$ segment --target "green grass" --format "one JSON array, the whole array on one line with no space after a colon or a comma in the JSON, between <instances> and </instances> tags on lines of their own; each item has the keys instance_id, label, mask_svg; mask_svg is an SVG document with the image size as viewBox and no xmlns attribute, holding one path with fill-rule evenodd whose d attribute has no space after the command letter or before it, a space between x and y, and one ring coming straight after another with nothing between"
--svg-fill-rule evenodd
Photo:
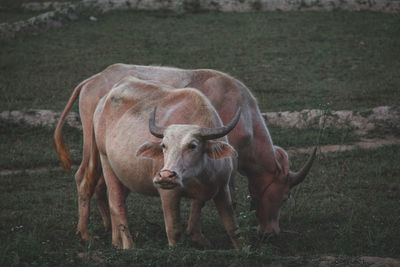
<instances>
[{"instance_id":1,"label":"green grass","mask_svg":"<svg viewBox=\"0 0 400 267\"><path fill-rule=\"evenodd\" d=\"M257 97L262 111L296 110L318 108L328 103L331 109L361 109L384 105L399 106L400 57L397 51L400 43L400 19L398 15L363 12L293 12L287 13L275 12L239 14L207 13L187 14L124 11L99 16L97 22L90 22L84 15L78 22L36 36L26 35L0 44L0 110L42 108L62 110L74 87L82 80L116 62L147 65L151 64L175 66L185 68L213 68L227 72L243 81ZM319 255L339 255L338 265L354 264L354 256L400 257L400 192L399 188L400 166L398 162L399 144L369 151L361 150L319 156L307 179L295 189L282 211L280 223L283 233L278 237L270 238L260 245L238 251L230 250L231 244L212 202L205 205L202 217L204 233L215 246L214 250L196 250L185 236L173 250L168 248L159 199L133 194L128 198L129 225L136 241L136 249L127 251L111 249L111 234L104 232L100 216L93 204L89 229L94 237L88 244L80 244L74 235L77 221L77 194L73 175L58 171L47 171L0 176L0 266L118 265L189 266L241 266L280 263L286 266L317 266ZM52 129L0 120L0 169L22 169L60 166L52 145ZM285 148L315 145L319 129L284 129L269 127L275 144ZM237 214L242 230L247 230L243 237L250 245L256 243L255 218L249 210L247 180L240 177L237 182L239 200ZM351 133L350 129L325 129L320 144L344 144L357 141L359 137ZM65 127L64 133L75 164L79 164L82 140L79 130ZM296 155L291 158L291 166L296 171L304 162L306 155ZM183 226L188 216L189 201L182 201Z\"/></svg>"},{"instance_id":2,"label":"green grass","mask_svg":"<svg viewBox=\"0 0 400 267\"><path fill-rule=\"evenodd\" d=\"M400 46L400 19L398 15L367 12L352 13L343 11L327 12L273 12L238 14L213 13L179 14L160 12L146 12L124 11L100 16L97 22L90 22L85 15L78 22L35 36L26 35L3 44L0 54L0 109L43 108L62 109L73 89L80 81L116 62L147 65L151 64L173 66L184 68L213 68L229 73L244 82L258 98L261 111L299 110L305 108L317 108L329 102L332 109L359 109L385 105L398 106L400 102L399 90L400 78L400 57L397 51Z\"/></svg>"},{"instance_id":3,"label":"green grass","mask_svg":"<svg viewBox=\"0 0 400 267\"><path fill-rule=\"evenodd\" d=\"M310 254L325 252L331 254L392 256L399 257L399 238L400 208L397 204L400 196L399 184L400 170L395 158L400 148L399 146L390 146L371 151L358 151L328 154L328 156L320 158L310 177L299 187L282 215L282 224L300 231L300 235L286 243L284 239L277 239L277 245L288 249L289 253L295 253L301 243ZM293 161L297 162L298 156Z\"/></svg>"},{"instance_id":4,"label":"green grass","mask_svg":"<svg viewBox=\"0 0 400 267\"><path fill-rule=\"evenodd\" d=\"M1 10L0 13L0 23L6 23L4 22L11 23L16 22L22 20L27 20L35 16L42 14L44 12L36 11L24 11L6 10L8 11Z\"/></svg>"},{"instance_id":5,"label":"green grass","mask_svg":"<svg viewBox=\"0 0 400 267\"><path fill-rule=\"evenodd\" d=\"M278 145L285 149L297 147L306 147L318 145L318 138L320 131L318 128L307 128L303 129L293 128L283 128L272 126L268 126L271 135L273 140L274 145ZM347 128L340 129L332 128L325 128L321 134L322 134L319 141L319 145L345 144L349 144L360 140L360 136L352 133L351 129Z\"/></svg>"},{"instance_id":6,"label":"green grass","mask_svg":"<svg viewBox=\"0 0 400 267\"><path fill-rule=\"evenodd\" d=\"M129 221L130 229L136 240L136 249L128 251L119 251L111 248L111 234L104 232L100 216L95 207L92 208L91 222L88 229L95 237L87 244L80 244L74 235L77 219L77 196L73 175L58 171L50 171L38 174L20 174L0 177L0 192L2 196L0 207L0 252L1 266L21 265L83 265L87 263L94 264L101 262L112 265L123 265L190 266L231 265L256 265L279 262L289 265L312 264L318 256L330 254L348 257L364 255L386 257L399 257L400 253L400 209L398 202L400 195L399 185L400 167L397 163L400 146L390 146L372 151L356 151L340 153L333 153L319 157L308 178L294 190L292 197L283 208L280 222L282 230L292 230L292 234L283 232L279 237L270 238L259 246L239 251L233 251L220 219L212 203L208 203L203 210L202 221L204 232L216 248L212 250L196 250L187 238L183 237L180 244L176 248L168 249L161 208L159 199L135 194L131 194L128 199ZM239 203L237 209L237 214L248 214L249 204L246 199L247 193L247 181L243 178L238 178L237 183ZM290 158L295 170L305 161L304 155L298 155ZM182 217L184 226L188 217L189 202L185 200L182 204ZM255 218L251 216L247 220L240 219L242 229L255 224ZM252 231L244 234L245 239L251 243L256 240L256 232ZM26 166L30 165L29 159L25 159Z\"/></svg>"},{"instance_id":7,"label":"green grass","mask_svg":"<svg viewBox=\"0 0 400 267\"><path fill-rule=\"evenodd\" d=\"M0 149L3 153L0 153L0 169L22 169L59 166L59 162L53 146L52 137L54 130L46 127L32 126L22 123L12 123L5 120L0 120ZM64 132L74 164L80 164L82 138L82 133L78 130L64 125Z\"/></svg>"}]
</instances>

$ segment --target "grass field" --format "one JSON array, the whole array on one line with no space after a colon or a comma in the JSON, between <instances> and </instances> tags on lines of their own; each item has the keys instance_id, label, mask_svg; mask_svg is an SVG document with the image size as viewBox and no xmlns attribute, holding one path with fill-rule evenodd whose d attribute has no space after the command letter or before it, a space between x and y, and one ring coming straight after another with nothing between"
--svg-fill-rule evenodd
<instances>
[{"instance_id":1,"label":"grass field","mask_svg":"<svg viewBox=\"0 0 400 267\"><path fill-rule=\"evenodd\" d=\"M127 11L113 13L100 17L96 23L86 18L60 29L50 31L37 36L27 36L1 44L0 59L0 75L1 85L0 109L47 108L60 110L76 85L82 80L116 62L147 65L166 65L187 68L213 68L229 73L243 81L257 95L262 111L298 110L305 108L317 108L329 102L332 109L358 109L380 105L399 105L400 63L398 49L400 45L400 19L398 15L373 13L325 12L296 12L286 13L276 12L237 14L214 13L182 14L159 12L140 12Z\"/></svg>"},{"instance_id":2,"label":"grass field","mask_svg":"<svg viewBox=\"0 0 400 267\"><path fill-rule=\"evenodd\" d=\"M328 102L331 109L361 109L384 105L399 106L400 64L400 19L398 15L363 12L353 13L338 11L330 13L296 12L287 13L275 12L240 14L207 13L185 14L125 11L99 16L97 23L81 18L78 22L35 36L27 34L17 39L1 43L0 58L0 110L40 108L59 110L63 108L73 89L80 81L116 62L175 66L185 68L213 68L227 72L245 82L257 97L262 111L298 110L325 107ZM393 145L370 151L358 151L320 155L306 181L297 187L283 208L280 222L283 234L257 244L254 215L249 211L247 180L242 176L237 183L239 200L237 214L246 247L234 252L214 206L210 203L203 209L202 222L205 234L216 247L212 250L196 250L187 238L183 237L180 244L173 249L168 248L159 199L132 194L128 197L129 225L136 241L136 249L127 251L111 249L111 234L104 232L100 216L94 204L89 230L95 237L86 244L80 244L75 232L77 220L77 195L73 175L55 169L59 164L52 146L51 129L0 120L0 169L21 169L50 168L38 173L30 172L0 176L0 266L109 265L192 266L242 266L281 263L286 266L317 265L320 255L339 255L338 265L357 264L352 257L363 255L400 258L400 165L398 161L400 145ZM270 128L274 143L284 148L314 145L319 131L311 128L303 130ZM348 130L327 129L321 140L323 144L341 144L359 139ZM75 164L79 164L82 138L78 130L65 127L65 134ZM298 154L290 158L294 170L302 165L307 155ZM187 223L189 202L184 200L182 207L183 226Z\"/></svg>"},{"instance_id":3,"label":"grass field","mask_svg":"<svg viewBox=\"0 0 400 267\"><path fill-rule=\"evenodd\" d=\"M73 176L62 171L47 171L36 174L24 173L0 177L0 191L2 196L0 218L1 260L0 265L27 264L32 265L85 264L86 260L96 263L91 257L96 254L97 260L114 265L123 264L186 266L197 264L201 266L237 264L241 265L280 262L291 264L307 263L313 256L330 254L349 256L366 255L397 258L400 254L400 207L398 203L400 196L399 179L400 171L397 156L400 152L400 146L391 146L368 152L357 151L320 156L307 179L293 192L293 196L284 206L281 219L282 234L266 241L257 247L231 252L231 244L215 209L210 202L204 209L202 219L204 232L214 244L215 250L196 251L185 236L178 247L171 250L167 248L167 242L159 199L133 194L128 198L129 221L131 230L135 237L137 249L130 251L117 251L111 248L111 234L104 231L99 213L93 208L90 230L95 238L87 244L79 244L79 239L74 235L77 219L77 196ZM14 168L53 167L58 166L48 141L51 137L51 131L38 127L10 125L14 134L11 140L8 132L1 130L2 151L11 151L0 160L2 168L10 166ZM252 229L244 233L245 244L254 244L256 237L253 227L256 223L249 210L247 183L245 178L240 177L237 184L239 201L237 212L242 229ZM66 131L68 139L75 141L71 151L79 149L80 133L73 129ZM295 170L303 163L305 155L297 155L291 158ZM182 210L185 226L189 208L188 201L184 201ZM21 148L29 148L27 154L23 152ZM294 260L287 256L299 256Z\"/></svg>"}]
</instances>

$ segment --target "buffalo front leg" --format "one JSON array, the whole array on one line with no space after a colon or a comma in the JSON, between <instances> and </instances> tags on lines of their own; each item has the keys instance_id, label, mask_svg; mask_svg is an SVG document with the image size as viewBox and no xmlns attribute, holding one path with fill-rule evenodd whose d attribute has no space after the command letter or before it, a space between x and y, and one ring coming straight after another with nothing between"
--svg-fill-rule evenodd
<instances>
[{"instance_id":1,"label":"buffalo front leg","mask_svg":"<svg viewBox=\"0 0 400 267\"><path fill-rule=\"evenodd\" d=\"M237 202L237 196L235 188L235 178L236 178L235 174L232 174L231 178L230 179L229 185L230 193L232 201L232 205L234 209L235 210L236 210Z\"/></svg>"},{"instance_id":2,"label":"buffalo front leg","mask_svg":"<svg viewBox=\"0 0 400 267\"><path fill-rule=\"evenodd\" d=\"M159 192L161 198L165 224L168 240L169 246L174 246L179 240L181 232L180 217L180 198L179 193L175 190L166 190L160 189Z\"/></svg>"},{"instance_id":3,"label":"buffalo front leg","mask_svg":"<svg viewBox=\"0 0 400 267\"><path fill-rule=\"evenodd\" d=\"M201 227L201 210L206 202L194 199L191 204L191 211L189 219L188 226L186 230L187 235L189 235L194 243L202 247L212 248L212 245L208 239L202 234Z\"/></svg>"},{"instance_id":4,"label":"buffalo front leg","mask_svg":"<svg viewBox=\"0 0 400 267\"><path fill-rule=\"evenodd\" d=\"M235 217L228 185L224 186L226 187L221 188L217 195L213 199L220 216L227 232L232 242L235 249L240 249L240 245L238 239L238 235L235 233L238 227Z\"/></svg>"},{"instance_id":5,"label":"buffalo front leg","mask_svg":"<svg viewBox=\"0 0 400 267\"><path fill-rule=\"evenodd\" d=\"M233 163L233 170L231 173L230 179L229 182L230 195L231 197L232 203L234 210L236 210L237 202L237 197L235 185L235 181L237 177L237 176L238 159L234 158L232 159Z\"/></svg>"},{"instance_id":6,"label":"buffalo front leg","mask_svg":"<svg viewBox=\"0 0 400 267\"><path fill-rule=\"evenodd\" d=\"M123 186L113 171L105 155L101 155L101 160L105 182L107 186L108 194L108 199L111 217L112 227L112 243L114 247L126 249L133 248L133 241L128 227L126 206L125 205L125 200L128 193L127 188Z\"/></svg>"}]
</instances>

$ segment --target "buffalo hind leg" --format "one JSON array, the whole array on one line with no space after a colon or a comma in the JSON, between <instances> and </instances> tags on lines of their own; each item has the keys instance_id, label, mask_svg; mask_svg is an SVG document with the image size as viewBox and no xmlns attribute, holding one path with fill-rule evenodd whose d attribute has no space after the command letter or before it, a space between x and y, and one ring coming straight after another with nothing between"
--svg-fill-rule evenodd
<instances>
[{"instance_id":1,"label":"buffalo hind leg","mask_svg":"<svg viewBox=\"0 0 400 267\"><path fill-rule=\"evenodd\" d=\"M94 189L94 193L97 205L103 220L104 226L107 232L109 229L111 224L109 208L108 200L107 195L107 188L104 179L99 152L95 140L94 131L92 131L92 138L91 143L90 158L88 166L87 176L87 183L92 193L89 197L92 197Z\"/></svg>"},{"instance_id":2,"label":"buffalo hind leg","mask_svg":"<svg viewBox=\"0 0 400 267\"><path fill-rule=\"evenodd\" d=\"M212 247L212 245L208 239L204 236L201 230L201 210L206 202L194 199L193 198L191 205L191 211L188 224L186 231L186 234L190 236L192 241L193 242L197 245L201 247L210 248Z\"/></svg>"},{"instance_id":3,"label":"buffalo hind leg","mask_svg":"<svg viewBox=\"0 0 400 267\"><path fill-rule=\"evenodd\" d=\"M96 186L99 182L101 175L94 173L90 171L81 171L81 168L77 173L75 177L77 185L78 193L78 201L79 217L78 221L77 234L81 234L81 242L85 242L90 239L90 235L88 231L88 226L90 218L90 202L92 197L95 192L96 194L96 198L99 209L104 221L104 226L109 228L110 223L106 193L106 188L103 181L100 185ZM84 174L82 179L82 173Z\"/></svg>"},{"instance_id":4,"label":"buffalo hind leg","mask_svg":"<svg viewBox=\"0 0 400 267\"><path fill-rule=\"evenodd\" d=\"M83 158L80 167L75 176L78 190L78 199L79 213L78 230L77 232L81 234L81 242L89 241L90 236L87 227L88 227L90 215L90 202L93 195L95 193L96 198L100 212L103 218L106 229L109 228L110 223L106 193L106 187L102 176L102 172L98 149L94 142L94 137L92 142L88 145L84 146ZM90 144L90 154L86 153Z\"/></svg>"},{"instance_id":5,"label":"buffalo hind leg","mask_svg":"<svg viewBox=\"0 0 400 267\"><path fill-rule=\"evenodd\" d=\"M80 167L75 176L78 194L78 212L79 214L77 230L77 234L80 234L81 238L81 242L89 241L90 236L88 230L89 217L90 207L90 201L92 194L91 190L89 189L87 185L85 176L86 170L85 166L82 161L82 163Z\"/></svg>"},{"instance_id":6,"label":"buffalo hind leg","mask_svg":"<svg viewBox=\"0 0 400 267\"><path fill-rule=\"evenodd\" d=\"M102 175L98 182L95 189L95 194L94 194L98 208L103 220L104 226L106 231L110 230L111 224L110 212L109 207L107 195L107 188L103 177Z\"/></svg>"},{"instance_id":7,"label":"buffalo hind leg","mask_svg":"<svg viewBox=\"0 0 400 267\"><path fill-rule=\"evenodd\" d=\"M213 199L220 216L227 232L232 242L235 249L240 249L240 245L239 243L238 236L236 233L238 226L236 221L229 190L229 185L224 186L226 187L221 188L217 195Z\"/></svg>"}]
</instances>

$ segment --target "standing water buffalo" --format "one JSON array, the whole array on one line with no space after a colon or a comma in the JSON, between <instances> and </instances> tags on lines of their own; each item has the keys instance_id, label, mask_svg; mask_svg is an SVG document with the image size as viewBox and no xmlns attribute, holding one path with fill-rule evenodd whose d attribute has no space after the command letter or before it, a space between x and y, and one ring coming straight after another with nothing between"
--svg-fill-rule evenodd
<instances>
[{"instance_id":1,"label":"standing water buffalo","mask_svg":"<svg viewBox=\"0 0 400 267\"><path fill-rule=\"evenodd\" d=\"M93 172L88 169L93 131L93 115L98 102L103 96L109 92L113 85L127 75L131 75L140 79L157 81L175 88L182 88L189 87L198 89L208 98L218 113L223 122L227 123L235 114L237 107L241 107L242 115L237 127L228 134L229 143L238 151L238 171L247 177L250 194L256 205L256 216L258 220L260 233L280 233L279 216L282 203L289 195L291 189L303 181L312 165L315 156L316 148L312 153L309 159L299 172L294 173L289 170L288 154L281 148L273 145L269 132L257 106L257 102L247 87L242 83L226 74L213 70L185 70L167 67L127 65L123 64L115 64L84 81L76 87L63 112L54 134L54 139L56 150L65 169L70 170L71 160L63 141L62 128L65 118L76 98L80 97L79 105L84 137L83 153L82 162L75 176L78 188L79 202L79 216L78 231L84 241L90 238L87 229L89 214L89 201L94 194L104 220L105 228L109 227L110 222L108 217L104 183L100 173Z\"/></svg>"},{"instance_id":2,"label":"standing water buffalo","mask_svg":"<svg viewBox=\"0 0 400 267\"><path fill-rule=\"evenodd\" d=\"M232 158L237 156L236 151L228 144L226 136L236 125L240 116L239 110L227 126L223 126L218 114L207 98L200 92L194 89L176 89L156 82L145 81L130 77L126 77L116 84L110 92L101 99L93 116L95 140L92 144L90 167L97 169L99 155L104 177L108 191L108 197L112 223L112 244L120 248L131 248L133 243L128 227L125 204L125 200L128 190L147 195L160 195L161 199L169 245L175 245L180 234L179 211L179 201L182 196L193 199L192 209L187 230L194 241L204 245L208 243L201 232L199 219L201 210L206 200L213 199L227 231L235 248L239 248L235 231L237 227L233 211L229 187L229 180L234 171ZM154 109L149 121L148 116L153 106L158 106L158 112ZM157 126L155 120L162 126ZM142 159L138 157L153 159Z\"/></svg>"}]
</instances>

